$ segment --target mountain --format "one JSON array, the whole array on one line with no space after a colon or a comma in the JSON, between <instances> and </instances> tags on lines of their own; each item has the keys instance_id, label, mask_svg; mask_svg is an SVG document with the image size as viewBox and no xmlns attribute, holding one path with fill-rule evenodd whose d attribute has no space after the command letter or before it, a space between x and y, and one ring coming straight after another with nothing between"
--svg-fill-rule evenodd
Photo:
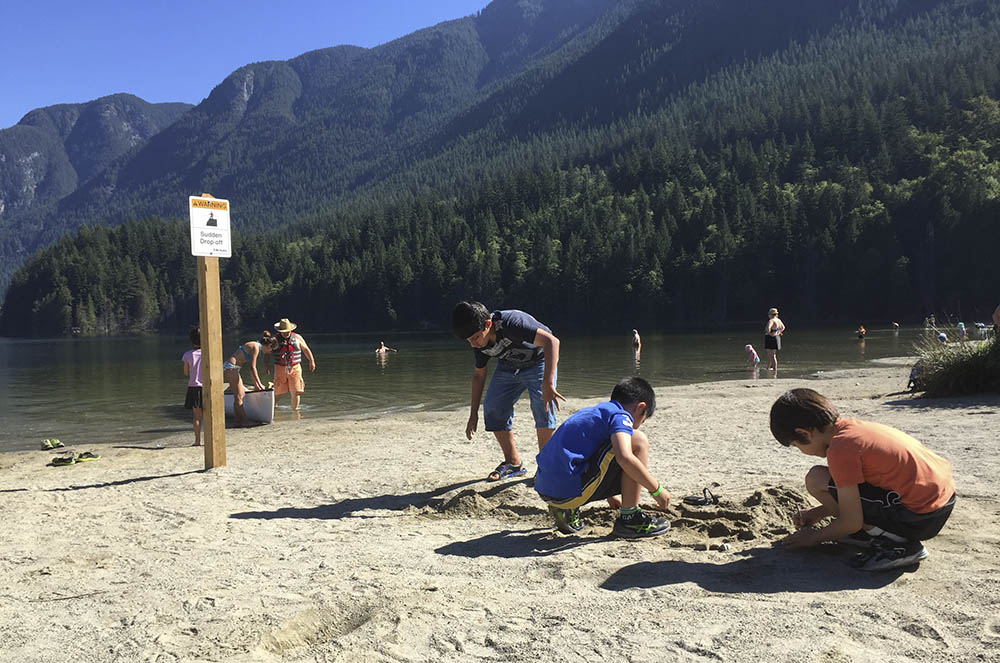
<instances>
[{"instance_id":1,"label":"mountain","mask_svg":"<svg viewBox=\"0 0 1000 663\"><path fill-rule=\"evenodd\" d=\"M85 103L56 105L31 111L14 126L0 131L0 235L3 239L5 270L12 267L19 252L32 250L63 234L66 229L57 222L43 219L38 210L51 211L56 203L90 181L117 159L124 156L173 123L193 106L181 103L152 104L129 94L116 94Z\"/></svg>"},{"instance_id":2,"label":"mountain","mask_svg":"<svg viewBox=\"0 0 1000 663\"><path fill-rule=\"evenodd\" d=\"M229 325L258 320L302 301L325 301L326 308L296 314L316 328L333 328L347 320L366 327L439 319L449 300L470 294L550 313L546 319L595 325L632 314L665 326L685 321L703 324L751 318L761 299L795 301L803 320L939 310L982 298L984 253L997 203L1000 77L1000 6L985 0L832 0L828 2L717 0L495 0L477 16L446 22L372 49L342 46L240 68L175 123L110 164L33 222L53 232L87 224L93 228L33 258L15 278L6 305L44 334L84 318L111 332L178 324L188 317L191 298L181 257L153 238L156 224L130 225L110 235L94 228L141 217L184 218L187 195L204 191L232 200L240 253L227 263ZM108 268L95 275L89 264L120 265L124 271Z\"/></svg>"}]
</instances>

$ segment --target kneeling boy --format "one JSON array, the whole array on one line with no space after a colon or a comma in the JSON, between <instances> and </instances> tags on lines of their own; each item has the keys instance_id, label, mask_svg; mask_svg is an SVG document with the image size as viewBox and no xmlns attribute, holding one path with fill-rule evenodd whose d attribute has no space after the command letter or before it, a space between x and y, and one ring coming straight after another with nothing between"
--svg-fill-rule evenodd
<instances>
[{"instance_id":1,"label":"kneeling boy","mask_svg":"<svg viewBox=\"0 0 1000 663\"><path fill-rule=\"evenodd\" d=\"M613 534L629 538L654 536L665 533L671 526L667 520L653 517L642 511L638 505L642 488L646 488L661 508L669 505L669 495L648 471L650 443L644 433L635 431L655 411L655 393L643 378L631 377L620 381L613 390L610 401L582 409L571 416L559 427L537 456L537 471L534 484L535 489L547 504L559 530L566 533L581 531L580 508L585 503L606 499L612 507L619 507L620 513L614 524Z\"/></svg>"},{"instance_id":2,"label":"kneeling boy","mask_svg":"<svg viewBox=\"0 0 1000 663\"><path fill-rule=\"evenodd\" d=\"M841 419L836 408L828 399L811 389L800 388L785 392L773 405L770 412L770 428L774 437L784 446L794 446L805 454L827 458L828 466L816 465L806 474L806 489L821 505L795 514L794 522L798 530L784 539L784 544L793 547L811 546L824 541L840 541L872 549L870 553L859 557L860 568L869 571L884 570L915 564L929 555L921 542L936 535L950 516L955 502L955 489L950 463L932 452L906 433L885 425L853 419ZM819 529L810 526L827 517L834 517L829 524Z\"/></svg>"}]
</instances>

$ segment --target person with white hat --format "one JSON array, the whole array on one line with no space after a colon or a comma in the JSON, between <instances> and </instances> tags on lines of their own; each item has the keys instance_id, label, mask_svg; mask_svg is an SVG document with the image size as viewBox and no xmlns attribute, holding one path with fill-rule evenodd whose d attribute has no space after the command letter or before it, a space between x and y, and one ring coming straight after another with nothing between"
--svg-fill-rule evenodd
<instances>
[{"instance_id":1,"label":"person with white hat","mask_svg":"<svg viewBox=\"0 0 1000 663\"><path fill-rule=\"evenodd\" d=\"M287 318L283 318L273 325L279 335L277 350L274 352L275 374L274 392L276 400L283 393L289 393L292 411L298 411L301 393L304 393L304 380L302 376L301 362L303 354L310 364L310 371L315 371L316 366L314 357L305 339L295 332L297 325Z\"/></svg>"}]
</instances>

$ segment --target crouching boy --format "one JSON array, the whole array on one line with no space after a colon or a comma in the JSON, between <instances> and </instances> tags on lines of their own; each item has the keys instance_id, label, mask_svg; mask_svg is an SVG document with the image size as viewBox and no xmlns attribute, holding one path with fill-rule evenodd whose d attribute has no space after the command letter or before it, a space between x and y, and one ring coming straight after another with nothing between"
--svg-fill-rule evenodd
<instances>
[{"instance_id":1,"label":"crouching boy","mask_svg":"<svg viewBox=\"0 0 1000 663\"><path fill-rule=\"evenodd\" d=\"M770 430L781 445L797 447L804 454L826 458L828 466L816 465L806 474L806 489L821 505L796 513L793 519L798 530L783 540L784 545L795 547L812 546L824 541L839 541L866 548L870 551L859 556L858 563L863 570L876 571L911 565L928 556L922 542L938 534L952 512L955 501L955 490L950 463L932 452L906 433L885 425L853 419L841 419L833 403L812 389L798 388L787 392L777 399L770 410ZM811 526L829 516L834 520L817 530Z\"/></svg>"},{"instance_id":2,"label":"crouching boy","mask_svg":"<svg viewBox=\"0 0 1000 663\"><path fill-rule=\"evenodd\" d=\"M620 508L613 530L614 535L631 538L656 536L667 531L671 525L667 520L650 516L638 506L642 487L646 488L660 507L665 508L670 503L669 493L653 478L648 469L650 444L645 434L635 431L655 412L655 395L649 383L639 377L629 377L618 383L613 390L610 401L582 409L571 416L559 427L537 456L537 471L534 484L535 489L547 504L559 530L567 534L581 531L580 507L586 503L606 499L613 508Z\"/></svg>"}]
</instances>

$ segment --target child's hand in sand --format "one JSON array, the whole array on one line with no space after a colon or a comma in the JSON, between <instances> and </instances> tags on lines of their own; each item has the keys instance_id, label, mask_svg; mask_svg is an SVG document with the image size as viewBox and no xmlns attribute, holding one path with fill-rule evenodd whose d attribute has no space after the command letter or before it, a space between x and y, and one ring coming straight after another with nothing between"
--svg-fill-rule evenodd
<instances>
[{"instance_id":1,"label":"child's hand in sand","mask_svg":"<svg viewBox=\"0 0 1000 663\"><path fill-rule=\"evenodd\" d=\"M654 497L654 499L660 508L665 509L667 508L670 502L670 496L667 490L663 489L659 494Z\"/></svg>"},{"instance_id":2,"label":"child's hand in sand","mask_svg":"<svg viewBox=\"0 0 1000 663\"><path fill-rule=\"evenodd\" d=\"M803 528L789 535L780 541L785 547L794 548L815 546L817 542L815 537L817 530L810 528Z\"/></svg>"},{"instance_id":3,"label":"child's hand in sand","mask_svg":"<svg viewBox=\"0 0 1000 663\"><path fill-rule=\"evenodd\" d=\"M806 528L814 524L820 520L826 515L823 511L823 506L802 510L792 515L792 519L793 525L798 529Z\"/></svg>"}]
</instances>

